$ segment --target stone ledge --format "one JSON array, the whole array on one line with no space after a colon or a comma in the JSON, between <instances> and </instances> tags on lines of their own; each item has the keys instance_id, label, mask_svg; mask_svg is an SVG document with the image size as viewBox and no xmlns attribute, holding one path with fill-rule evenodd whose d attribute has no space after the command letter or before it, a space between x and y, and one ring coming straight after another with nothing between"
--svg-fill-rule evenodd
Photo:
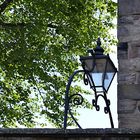
<instances>
[{"instance_id":1,"label":"stone ledge","mask_svg":"<svg viewBox=\"0 0 140 140\"><path fill-rule=\"evenodd\" d=\"M98 129L66 129L68 130L60 129L53 129L35 128L30 128L32 129L26 128L0 128L0 137L60 137L58 138L63 137L82 137L115 137L140 137L140 129L134 129L119 128L110 129L112 128Z\"/></svg>"}]
</instances>

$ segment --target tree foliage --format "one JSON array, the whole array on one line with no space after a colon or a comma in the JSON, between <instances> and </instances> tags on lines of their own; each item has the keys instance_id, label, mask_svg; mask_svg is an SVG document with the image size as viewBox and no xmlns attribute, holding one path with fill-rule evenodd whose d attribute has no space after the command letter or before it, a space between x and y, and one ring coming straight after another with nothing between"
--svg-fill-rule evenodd
<instances>
[{"instance_id":1,"label":"tree foliage","mask_svg":"<svg viewBox=\"0 0 140 140\"><path fill-rule=\"evenodd\" d=\"M95 41L99 35L105 42L104 43L112 44L112 37L109 33L109 30L114 27L112 21L116 13L116 4L110 0L36 0L0 0L0 53L1 51L0 60L0 123L2 127L16 127L21 126L32 127L42 124L38 124L38 120L44 117L46 122L50 122L58 127L62 127L63 117L64 95L66 85L68 78L79 65L77 59L79 55L84 55L87 49L95 47ZM84 91L79 86L72 88L72 91L84 93ZM42 125L46 125L43 121Z\"/></svg>"}]
</instances>

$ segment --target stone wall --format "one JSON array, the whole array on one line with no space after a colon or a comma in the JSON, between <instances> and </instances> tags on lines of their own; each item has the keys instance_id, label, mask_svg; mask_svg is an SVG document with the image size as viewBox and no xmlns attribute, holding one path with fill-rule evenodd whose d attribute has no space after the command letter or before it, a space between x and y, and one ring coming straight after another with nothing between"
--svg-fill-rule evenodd
<instances>
[{"instance_id":1,"label":"stone wall","mask_svg":"<svg viewBox=\"0 0 140 140\"><path fill-rule=\"evenodd\" d=\"M118 113L119 127L124 128L140 128L140 0L118 0L119 5L118 8L118 38L119 42L118 49L118 60L119 64L118 81Z\"/></svg>"},{"instance_id":2,"label":"stone wall","mask_svg":"<svg viewBox=\"0 0 140 140\"><path fill-rule=\"evenodd\" d=\"M140 130L134 129L71 129L67 130L59 129L0 129L0 140L140 140Z\"/></svg>"}]
</instances>

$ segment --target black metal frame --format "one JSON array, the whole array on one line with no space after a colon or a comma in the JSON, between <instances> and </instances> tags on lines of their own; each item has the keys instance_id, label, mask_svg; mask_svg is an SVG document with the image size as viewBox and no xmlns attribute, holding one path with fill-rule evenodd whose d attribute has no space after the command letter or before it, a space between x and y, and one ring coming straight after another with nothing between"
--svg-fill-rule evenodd
<instances>
[{"instance_id":1,"label":"black metal frame","mask_svg":"<svg viewBox=\"0 0 140 140\"><path fill-rule=\"evenodd\" d=\"M100 106L98 105L98 101L99 97L102 97L104 99L106 106L104 108L104 112L105 114L109 114L110 124L111 124L111 128L114 128L114 125L112 116L110 108L110 101L111 100L107 99L106 90L103 91L103 94L97 92L94 84L94 81L93 81L91 76L89 72L84 69L85 70L78 70L73 73L69 79L66 89L65 98L65 103L64 120L64 129L68 128L67 127L67 125L68 113L69 113L71 117L74 121L76 125L80 128L82 128L78 122L76 120L71 112L70 103L71 102L73 97L79 96L79 98L74 99L74 105L81 105L83 103L84 97L83 99L82 95L78 94L74 94L70 96L69 97L69 92L71 84L75 75L82 72L83 73L83 77L84 83L86 85L88 85L89 83L91 90L92 88L95 94L95 98L92 100L92 104L95 108L97 112L98 111L100 110Z\"/></svg>"}]
</instances>

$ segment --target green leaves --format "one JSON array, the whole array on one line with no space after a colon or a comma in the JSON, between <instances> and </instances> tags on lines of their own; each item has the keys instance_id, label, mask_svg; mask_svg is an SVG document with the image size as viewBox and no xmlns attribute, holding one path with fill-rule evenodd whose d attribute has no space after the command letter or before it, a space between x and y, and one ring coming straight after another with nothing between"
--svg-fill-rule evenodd
<instances>
[{"instance_id":1,"label":"green leaves","mask_svg":"<svg viewBox=\"0 0 140 140\"><path fill-rule=\"evenodd\" d=\"M68 77L72 74L75 69L78 69L79 65L77 56L85 54L87 49L95 47L96 40L99 35L103 39L107 38L112 39L108 32L110 28L113 28L112 20L116 13L116 4L110 0L107 2L100 0L96 1L84 0L59 0L55 1L49 0L42 0L41 2L38 0L33 1L29 0L22 0L14 1L10 0L4 7L3 4L7 1L0 1L2 9L0 17L0 53L1 51L0 60L0 91L1 107L0 111L1 121L1 126L6 127L16 127L21 126L32 127L36 125L43 125L42 122L35 121L41 116L45 116L44 124L45 126L48 121L56 126L62 127L63 117L65 88L67 83ZM71 92L82 93L83 95L85 91L80 88L82 87L72 87ZM84 106L91 108L89 103L85 101ZM77 114L74 106L73 111L75 115ZM110 44L114 41L111 41Z\"/></svg>"}]
</instances>

